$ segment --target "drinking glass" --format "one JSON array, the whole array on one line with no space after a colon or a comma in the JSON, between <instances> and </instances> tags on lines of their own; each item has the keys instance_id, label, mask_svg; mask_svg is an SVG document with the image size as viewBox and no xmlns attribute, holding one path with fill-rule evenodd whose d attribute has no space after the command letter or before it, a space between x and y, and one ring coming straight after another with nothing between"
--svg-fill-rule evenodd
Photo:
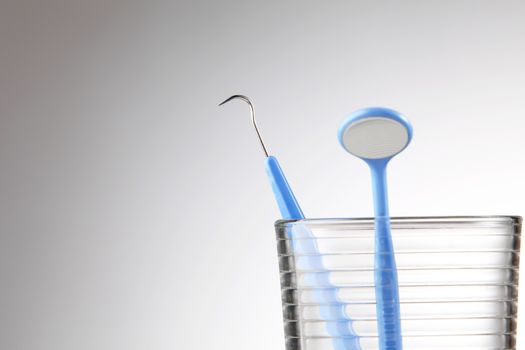
<instances>
[{"instance_id":1,"label":"drinking glass","mask_svg":"<svg viewBox=\"0 0 525 350\"><path fill-rule=\"evenodd\" d=\"M398 274L402 333L404 350L500 350L515 349L519 257L521 218L513 216L492 216L458 217L404 217L390 218ZM374 218L356 218L352 219L309 219L276 221L276 227L286 346L286 350L379 350L378 342L374 284Z\"/></svg>"}]
</instances>

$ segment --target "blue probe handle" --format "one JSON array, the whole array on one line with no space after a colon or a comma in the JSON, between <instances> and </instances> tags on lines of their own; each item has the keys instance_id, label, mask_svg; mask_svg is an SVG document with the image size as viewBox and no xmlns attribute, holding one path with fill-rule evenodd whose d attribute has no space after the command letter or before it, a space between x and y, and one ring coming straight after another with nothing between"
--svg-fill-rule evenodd
<instances>
[{"instance_id":1,"label":"blue probe handle","mask_svg":"<svg viewBox=\"0 0 525 350\"><path fill-rule=\"evenodd\" d=\"M272 156L268 156L265 161L265 167L280 211L283 219L303 219L304 215L286 179L276 158Z\"/></svg>"},{"instance_id":2,"label":"blue probe handle","mask_svg":"<svg viewBox=\"0 0 525 350\"><path fill-rule=\"evenodd\" d=\"M348 321L332 323L328 322L327 329L330 335L333 336L333 344L335 350L361 350L359 338L354 331L350 319L345 312L345 305L339 301L336 288L324 288L314 290L315 299L320 303L328 301L336 303L324 308L322 312L322 317L326 320L331 320L335 318L347 318ZM268 156L265 161L265 165L268 176L283 219L303 219L304 215L284 175L276 158L272 156ZM295 253L300 254L308 253L312 255L305 260L307 265L303 267L320 271L326 271L322 261L322 257L319 252L315 238L308 228L304 226L298 226L299 228L303 227L305 236L310 239L304 239L292 240ZM331 285L329 277L329 272L318 274L313 283L316 285L327 286Z\"/></svg>"}]
</instances>

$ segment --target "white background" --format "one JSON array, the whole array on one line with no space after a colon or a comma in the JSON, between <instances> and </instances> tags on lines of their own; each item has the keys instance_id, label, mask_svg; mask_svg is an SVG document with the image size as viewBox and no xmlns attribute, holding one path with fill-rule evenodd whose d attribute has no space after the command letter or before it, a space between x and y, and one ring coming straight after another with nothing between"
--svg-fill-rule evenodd
<instances>
[{"instance_id":1,"label":"white background","mask_svg":"<svg viewBox=\"0 0 525 350\"><path fill-rule=\"evenodd\" d=\"M0 348L9 350L280 349L284 347L273 222L279 216L263 167L263 155L251 126L248 107L240 101L220 107L216 105L231 94L242 93L254 99L261 131L271 153L278 157L308 217L370 216L372 212L369 174L364 163L342 151L335 134L342 119L355 109L368 106L385 106L401 111L414 123L414 142L390 164L391 215L525 214L524 129L525 63L525 2L515 1L192 1L51 1L1 0L0 9Z\"/></svg>"}]
</instances>

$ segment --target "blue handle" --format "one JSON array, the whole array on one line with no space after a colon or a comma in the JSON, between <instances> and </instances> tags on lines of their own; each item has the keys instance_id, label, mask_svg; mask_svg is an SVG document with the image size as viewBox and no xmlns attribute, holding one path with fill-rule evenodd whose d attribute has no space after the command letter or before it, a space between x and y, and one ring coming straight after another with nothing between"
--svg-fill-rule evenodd
<instances>
[{"instance_id":1,"label":"blue handle","mask_svg":"<svg viewBox=\"0 0 525 350\"><path fill-rule=\"evenodd\" d=\"M376 309L378 320L378 326L380 346L380 350L401 350L402 346L400 310L397 271L390 229L390 222L388 206L386 175L386 165L390 159L381 159L379 160L369 160L368 163L371 169L375 212L375 279Z\"/></svg>"},{"instance_id":2,"label":"blue handle","mask_svg":"<svg viewBox=\"0 0 525 350\"><path fill-rule=\"evenodd\" d=\"M272 156L268 156L265 161L266 171L268 176L283 219L303 219L304 215L286 179L276 158Z\"/></svg>"},{"instance_id":3,"label":"blue handle","mask_svg":"<svg viewBox=\"0 0 525 350\"><path fill-rule=\"evenodd\" d=\"M327 326L327 331L333 337L333 346L335 350L361 350L359 338L354 331L350 317L346 316L345 306L338 298L338 289L328 287L332 285L328 272L317 274L312 284L326 287L314 290L314 295L317 302L321 303L332 302L331 307L325 307L321 309L321 317L325 320L344 319L344 321L332 322L328 322ZM265 162L266 170L272 186L273 191L279 207L281 214L284 219L303 219L304 215L275 157L269 155ZM318 271L326 271L314 236L306 226L297 225L295 230L303 230L302 234L309 239L292 239L293 249L296 254L309 254L307 259L303 260L303 268L312 269Z\"/></svg>"}]
</instances>

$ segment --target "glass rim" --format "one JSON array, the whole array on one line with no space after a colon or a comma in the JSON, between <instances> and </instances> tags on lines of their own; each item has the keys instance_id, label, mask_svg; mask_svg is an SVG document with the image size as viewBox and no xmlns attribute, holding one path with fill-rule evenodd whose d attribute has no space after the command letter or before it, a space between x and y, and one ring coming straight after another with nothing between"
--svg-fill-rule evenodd
<instances>
[{"instance_id":1,"label":"glass rim","mask_svg":"<svg viewBox=\"0 0 525 350\"><path fill-rule=\"evenodd\" d=\"M521 226L522 222L522 217L517 215L497 215L461 216L396 216L390 217L391 225L395 226L400 224L404 225L415 224L413 225L426 224L457 224L462 225L475 224L481 226L509 226ZM351 224L356 225L361 224L370 225L374 223L375 217L353 217L351 218L315 218L293 219L278 219L274 224L276 229L281 229L298 224L303 224L315 226L318 225L337 226L343 224Z\"/></svg>"}]
</instances>

